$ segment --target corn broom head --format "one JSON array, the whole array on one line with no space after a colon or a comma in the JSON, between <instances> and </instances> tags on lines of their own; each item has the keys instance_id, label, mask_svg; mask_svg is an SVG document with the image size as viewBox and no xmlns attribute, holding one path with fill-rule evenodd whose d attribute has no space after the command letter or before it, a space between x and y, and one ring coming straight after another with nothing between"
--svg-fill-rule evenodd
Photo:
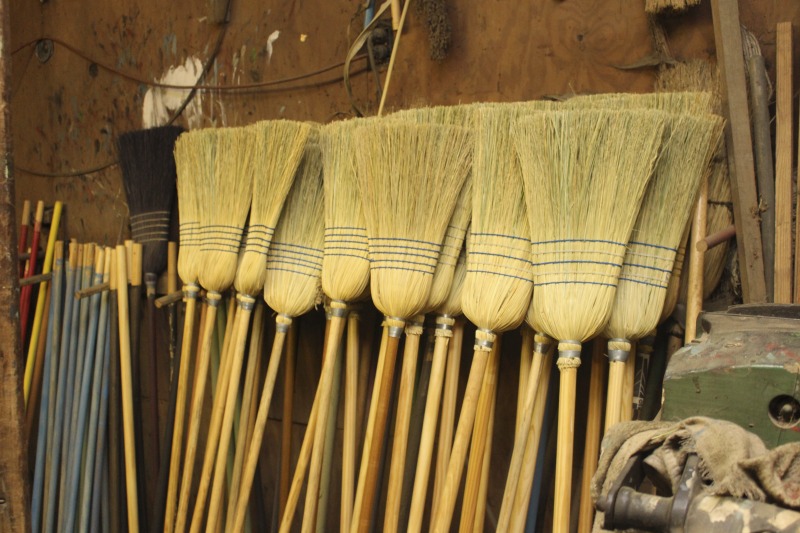
<instances>
[{"instance_id":1,"label":"corn broom head","mask_svg":"<svg viewBox=\"0 0 800 533\"><path fill-rule=\"evenodd\" d=\"M200 233L199 208L200 176L211 171L213 155L213 130L197 130L184 133L177 139L174 151L176 165L179 218L179 237L180 243L177 268L180 277L184 283L197 283L200 270L199 255Z\"/></svg>"},{"instance_id":2,"label":"corn broom head","mask_svg":"<svg viewBox=\"0 0 800 533\"><path fill-rule=\"evenodd\" d=\"M656 79L655 88L656 92L698 91L711 93L710 111L716 114L721 114L722 110L719 75L719 71L714 63L700 59L683 62L679 62L672 65L665 65L660 68Z\"/></svg>"},{"instance_id":3,"label":"corn broom head","mask_svg":"<svg viewBox=\"0 0 800 533\"><path fill-rule=\"evenodd\" d=\"M200 284L210 292L222 292L230 287L236 275L239 251L244 227L251 204L253 183L259 151L263 149L250 139L250 132L245 128L221 128L213 130L213 155L209 170L200 174L199 193L200 225L200 259L201 269L199 275Z\"/></svg>"},{"instance_id":4,"label":"corn broom head","mask_svg":"<svg viewBox=\"0 0 800 533\"><path fill-rule=\"evenodd\" d=\"M723 121L719 116L707 114L698 116L684 115L672 115L667 123L667 132L661 154L657 162L628 245L612 311L605 333L608 338L639 339L649 334L657 325L663 309L670 275L673 269L676 253L692 210L697 191L721 134Z\"/></svg>"},{"instance_id":5,"label":"corn broom head","mask_svg":"<svg viewBox=\"0 0 800 533\"><path fill-rule=\"evenodd\" d=\"M609 317L627 244L660 148L666 117L665 113L650 110L620 111L600 109L539 112L519 120L516 130L516 144L521 164L532 234L532 251L535 289L531 308L527 318L532 327L562 341L568 340L582 342L602 331ZM620 191L625 191L625 197L620 199Z\"/></svg>"},{"instance_id":6,"label":"corn broom head","mask_svg":"<svg viewBox=\"0 0 800 533\"><path fill-rule=\"evenodd\" d=\"M322 156L318 143L308 142L297 175L289 193L267 256L266 269L267 274L264 289L264 299L269 306L279 313L294 317L299 316L311 310L322 298L320 277L323 263L324 223L324 192L322 178Z\"/></svg>"},{"instance_id":7,"label":"corn broom head","mask_svg":"<svg viewBox=\"0 0 800 533\"><path fill-rule=\"evenodd\" d=\"M163 126L155 128L133 131L120 135L117 145L125 192L130 212L130 222L132 238L143 245L142 267L144 272L159 274L166 269L170 219L175 195L176 168L173 154L175 141L184 130L175 126Z\"/></svg>"},{"instance_id":8,"label":"corn broom head","mask_svg":"<svg viewBox=\"0 0 800 533\"><path fill-rule=\"evenodd\" d=\"M405 319L420 313L426 307L445 232L469 168L473 141L468 130L451 126L405 123L401 121L387 121L386 123L374 122L357 128L354 133L355 142L361 149L357 151L357 172L368 232L372 299L377 308L387 316Z\"/></svg>"},{"instance_id":9,"label":"corn broom head","mask_svg":"<svg viewBox=\"0 0 800 533\"><path fill-rule=\"evenodd\" d=\"M441 315L456 316L462 314L462 298L463 286L466 275L466 248L462 246L454 271L452 281L450 285L448 293L445 299L436 310L436 313Z\"/></svg>"},{"instance_id":10,"label":"corn broom head","mask_svg":"<svg viewBox=\"0 0 800 533\"><path fill-rule=\"evenodd\" d=\"M677 13L685 11L689 8L700 4L701 0L646 0L645 5L645 12L649 14L670 13Z\"/></svg>"},{"instance_id":11,"label":"corn broom head","mask_svg":"<svg viewBox=\"0 0 800 533\"><path fill-rule=\"evenodd\" d=\"M246 142L252 145L253 165L254 172L253 193L244 251L233 284L240 294L255 295L262 291L266 275L266 258L280 213L301 161L306 143L312 128L310 124L294 121L280 120L258 122L246 128L247 138Z\"/></svg>"},{"instance_id":12,"label":"corn broom head","mask_svg":"<svg viewBox=\"0 0 800 533\"><path fill-rule=\"evenodd\" d=\"M427 304L426 311L438 309L445 301L449 295L453 281L454 272L461 252L464 246L465 237L470 223L472 211L472 179L470 173L467 178L458 197L454 211L446 230L444 240L439 258L433 277L431 289Z\"/></svg>"},{"instance_id":13,"label":"corn broom head","mask_svg":"<svg viewBox=\"0 0 800 533\"><path fill-rule=\"evenodd\" d=\"M678 301L683 275L684 260L686 256L686 249L691 227L691 217L686 223L673 263L672 269L667 286L665 299L660 318L659 323L664 321L671 316Z\"/></svg>"},{"instance_id":14,"label":"corn broom head","mask_svg":"<svg viewBox=\"0 0 800 533\"><path fill-rule=\"evenodd\" d=\"M653 109L677 113L699 114L711 112L712 93L706 91L685 91L681 92L629 93L606 93L576 96L561 104L568 109L595 109L599 108L616 109Z\"/></svg>"},{"instance_id":15,"label":"corn broom head","mask_svg":"<svg viewBox=\"0 0 800 533\"><path fill-rule=\"evenodd\" d=\"M530 258L530 230L527 219L520 169L514 148L513 125L519 113L519 108L512 106L484 107L478 111L476 119L475 153L473 159L473 218L467 241L467 270L462 291L462 305L465 316L480 328L501 332L517 327L523 319L530 302L532 286L532 270Z\"/></svg>"},{"instance_id":16,"label":"corn broom head","mask_svg":"<svg viewBox=\"0 0 800 533\"><path fill-rule=\"evenodd\" d=\"M483 103L472 103L447 106L437 106L414 108L397 111L387 116L386 119L409 121L407 122L424 123L457 126L471 128L474 123L474 116L477 109L484 105Z\"/></svg>"},{"instance_id":17,"label":"corn broom head","mask_svg":"<svg viewBox=\"0 0 800 533\"><path fill-rule=\"evenodd\" d=\"M357 182L355 156L357 148L353 138L354 127L362 121L351 120L328 124L321 130L320 145L322 152L325 226L324 253L322 271L322 289L331 299L349 302L356 300L365 293L369 282L368 240L362 202Z\"/></svg>"}]
</instances>

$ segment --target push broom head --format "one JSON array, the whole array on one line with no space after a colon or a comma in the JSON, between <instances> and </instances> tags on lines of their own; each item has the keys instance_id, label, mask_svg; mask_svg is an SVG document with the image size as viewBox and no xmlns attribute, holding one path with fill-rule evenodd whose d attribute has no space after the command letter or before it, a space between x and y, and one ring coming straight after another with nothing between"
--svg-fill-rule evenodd
<instances>
[{"instance_id":1,"label":"push broom head","mask_svg":"<svg viewBox=\"0 0 800 533\"><path fill-rule=\"evenodd\" d=\"M199 175L200 245L199 261L201 265L199 283L211 293L220 293L228 289L233 282L237 269L238 255L244 226L251 203L253 178L255 173L258 151L264 149L250 140L250 132L244 128L222 128L213 130L211 167Z\"/></svg>"},{"instance_id":2,"label":"push broom head","mask_svg":"<svg viewBox=\"0 0 800 533\"><path fill-rule=\"evenodd\" d=\"M535 329L562 341L582 342L602 331L609 317L627 244L661 144L666 114L658 111L568 110L535 113L519 120L516 130L516 144L523 174L532 234L532 254L536 287L528 320Z\"/></svg>"},{"instance_id":3,"label":"push broom head","mask_svg":"<svg viewBox=\"0 0 800 533\"><path fill-rule=\"evenodd\" d=\"M368 242L363 209L356 176L355 156L357 149L353 139L353 129L360 121L352 120L332 123L323 127L320 136L323 170L325 231L322 273L322 289L330 299L348 302L356 301L366 291L369 280Z\"/></svg>"},{"instance_id":4,"label":"push broom head","mask_svg":"<svg viewBox=\"0 0 800 533\"><path fill-rule=\"evenodd\" d=\"M721 133L722 119L714 115L671 115L667 122L665 139L628 245L611 315L605 333L608 338L639 339L647 335L657 326L664 304L668 283L677 250L693 205L697 191Z\"/></svg>"},{"instance_id":5,"label":"push broom head","mask_svg":"<svg viewBox=\"0 0 800 533\"><path fill-rule=\"evenodd\" d=\"M263 288L266 275L266 257L281 210L303 156L303 152L312 127L308 123L284 120L258 122L244 129L247 135L245 142L249 144L252 156L251 164L254 178L252 198L245 247L239 263L234 282L235 288L240 294L257 295Z\"/></svg>"},{"instance_id":6,"label":"push broom head","mask_svg":"<svg viewBox=\"0 0 800 533\"><path fill-rule=\"evenodd\" d=\"M308 312L321 300L320 280L323 258L324 224L324 208L321 152L317 142L308 142L305 148L305 153L279 219L266 262L267 277L264 287L264 299L269 306L280 314L295 317Z\"/></svg>"},{"instance_id":7,"label":"push broom head","mask_svg":"<svg viewBox=\"0 0 800 533\"><path fill-rule=\"evenodd\" d=\"M472 169L473 183L473 218L467 242L467 269L462 292L462 305L465 316L480 328L494 332L505 331L517 327L523 319L530 302L532 286L532 273L530 257L530 231L527 218L520 169L514 148L513 125L520 113L516 106L494 106L481 108L476 115L475 146Z\"/></svg>"},{"instance_id":8,"label":"push broom head","mask_svg":"<svg viewBox=\"0 0 800 533\"><path fill-rule=\"evenodd\" d=\"M462 247L455 267L451 284L446 298L436 310L436 314L454 317L462 314L462 292L465 276L466 278L466 249Z\"/></svg>"},{"instance_id":9,"label":"push broom head","mask_svg":"<svg viewBox=\"0 0 800 533\"><path fill-rule=\"evenodd\" d=\"M174 152L177 174L177 186L179 215L180 243L178 258L178 273L184 283L196 283L199 276L200 214L199 204L200 176L211 172L214 142L213 144L213 130L195 130L181 135L176 142Z\"/></svg>"},{"instance_id":10,"label":"push broom head","mask_svg":"<svg viewBox=\"0 0 800 533\"><path fill-rule=\"evenodd\" d=\"M174 126L164 126L155 128L129 132L121 135L118 141L118 152L124 187L129 208L132 238L143 245L142 267L144 272L158 274L166 269L167 251L171 213L175 196L176 168L173 153L176 139L184 129Z\"/></svg>"},{"instance_id":11,"label":"push broom head","mask_svg":"<svg viewBox=\"0 0 800 533\"><path fill-rule=\"evenodd\" d=\"M426 307L447 224L450 220L470 164L472 141L469 131L459 127L386 121L386 123L374 122L356 128L353 139L360 148L357 153L357 173L368 231L372 299L377 308L387 316L405 319L420 313Z\"/></svg>"}]
</instances>

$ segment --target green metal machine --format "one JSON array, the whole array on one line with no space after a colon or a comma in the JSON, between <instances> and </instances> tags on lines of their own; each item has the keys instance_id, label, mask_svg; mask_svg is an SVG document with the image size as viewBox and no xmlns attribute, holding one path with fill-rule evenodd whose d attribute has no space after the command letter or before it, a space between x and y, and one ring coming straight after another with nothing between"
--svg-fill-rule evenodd
<instances>
[{"instance_id":1,"label":"green metal machine","mask_svg":"<svg viewBox=\"0 0 800 533\"><path fill-rule=\"evenodd\" d=\"M669 362L664 380L663 420L679 420L693 416L705 416L731 421L759 436L769 448L792 441L800 441L800 305L736 305L725 312L706 313L700 316L701 338L677 351Z\"/></svg>"}]
</instances>

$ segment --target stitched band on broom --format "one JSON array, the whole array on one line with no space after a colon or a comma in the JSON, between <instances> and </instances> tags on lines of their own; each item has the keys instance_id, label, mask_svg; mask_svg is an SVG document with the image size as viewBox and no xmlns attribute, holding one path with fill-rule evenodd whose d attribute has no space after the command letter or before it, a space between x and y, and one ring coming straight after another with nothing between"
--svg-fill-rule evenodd
<instances>
[{"instance_id":1,"label":"stitched band on broom","mask_svg":"<svg viewBox=\"0 0 800 533\"><path fill-rule=\"evenodd\" d=\"M554 522L554 532L565 533L569 529L572 465L572 439L576 374L580 361L581 343L602 331L609 317L627 243L662 140L665 114L655 111L576 110L540 112L521 119L516 129L517 150L520 157L531 221L534 280L536 284L530 320L535 328L560 341L558 367L561 372ZM626 191L629 195L624 202L618 202L618 191Z\"/></svg>"}]
</instances>

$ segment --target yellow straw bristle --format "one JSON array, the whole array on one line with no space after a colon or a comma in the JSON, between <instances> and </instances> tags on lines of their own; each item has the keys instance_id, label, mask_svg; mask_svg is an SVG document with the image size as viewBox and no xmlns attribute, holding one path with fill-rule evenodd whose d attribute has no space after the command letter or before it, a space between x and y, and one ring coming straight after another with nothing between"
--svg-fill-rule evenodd
<instances>
[{"instance_id":1,"label":"yellow straw bristle","mask_svg":"<svg viewBox=\"0 0 800 533\"><path fill-rule=\"evenodd\" d=\"M438 315L457 316L462 314L462 296L464 280L466 276L466 249L462 247L461 253L459 254L448 293L446 298L435 311Z\"/></svg>"},{"instance_id":2,"label":"yellow straw bristle","mask_svg":"<svg viewBox=\"0 0 800 533\"><path fill-rule=\"evenodd\" d=\"M530 257L530 231L527 218L520 169L514 147L513 125L519 114L519 108L512 106L480 108L476 116L475 153L473 159L473 220L467 240L467 270L462 293L462 305L465 316L477 326L495 332L501 332L517 327L523 319L530 302L532 286L532 271Z\"/></svg>"},{"instance_id":3,"label":"yellow straw bristle","mask_svg":"<svg viewBox=\"0 0 800 533\"><path fill-rule=\"evenodd\" d=\"M290 189L302 157L312 126L306 123L285 120L259 122L245 128L247 135L247 143L253 146L253 165L255 170L252 201L245 245L234 283L236 290L241 294L256 295L263 289L266 273L266 258L284 201Z\"/></svg>"},{"instance_id":4,"label":"yellow straw bristle","mask_svg":"<svg viewBox=\"0 0 800 533\"><path fill-rule=\"evenodd\" d=\"M357 173L368 231L372 298L377 308L389 317L408 318L421 312L426 306L431 288L433 275L441 250L447 225L451 217L470 165L472 142L470 133L466 129L450 126L404 123L399 120L384 123L374 122L356 128L354 134L357 150Z\"/></svg>"},{"instance_id":5,"label":"yellow straw bristle","mask_svg":"<svg viewBox=\"0 0 800 533\"><path fill-rule=\"evenodd\" d=\"M656 79L655 88L657 92L693 91L711 92L710 111L716 114L721 114L722 110L719 75L719 71L715 65L705 60L699 59L685 62L679 62L672 65L665 65L660 68Z\"/></svg>"},{"instance_id":6,"label":"yellow straw bristle","mask_svg":"<svg viewBox=\"0 0 800 533\"><path fill-rule=\"evenodd\" d=\"M466 127L468 128L472 126L474 114L477 109L485 104L481 103L471 103L448 106L437 106L413 108L397 111L387 116L387 119L421 123L426 123Z\"/></svg>"},{"instance_id":7,"label":"yellow straw bristle","mask_svg":"<svg viewBox=\"0 0 800 533\"><path fill-rule=\"evenodd\" d=\"M659 321L662 322L671 316L678 301L681 285L682 275L686 253L686 249L691 227L691 219L686 223L674 260L666 292L665 300Z\"/></svg>"},{"instance_id":8,"label":"yellow straw bristle","mask_svg":"<svg viewBox=\"0 0 800 533\"><path fill-rule=\"evenodd\" d=\"M199 217L198 194L199 190L198 181L201 176L209 172L213 155L212 147L212 134L210 130L199 130L183 133L175 143L174 154L176 164L180 238L180 244L177 267L180 278L186 283L197 283L200 267L198 259L199 251Z\"/></svg>"},{"instance_id":9,"label":"yellow straw bristle","mask_svg":"<svg viewBox=\"0 0 800 533\"><path fill-rule=\"evenodd\" d=\"M324 179L325 249L322 270L322 289L330 299L348 302L354 301L366 292L369 276L368 244L366 226L356 173L355 158L357 147L353 140L353 129L360 121L353 120L331 123L322 129L320 139Z\"/></svg>"},{"instance_id":10,"label":"yellow straw bristle","mask_svg":"<svg viewBox=\"0 0 800 533\"><path fill-rule=\"evenodd\" d=\"M567 109L605 108L612 109L655 109L670 112L694 114L711 113L712 94L707 91L685 91L683 92L629 93L605 93L590 95L584 95L573 97L562 104Z\"/></svg>"},{"instance_id":11,"label":"yellow straw bristle","mask_svg":"<svg viewBox=\"0 0 800 533\"><path fill-rule=\"evenodd\" d=\"M649 334L657 325L663 309L670 275L673 269L676 253L694 202L697 191L720 136L723 122L718 116L708 114L704 116L672 115L667 122L667 134L628 245L612 311L605 333L607 338L639 339Z\"/></svg>"},{"instance_id":12,"label":"yellow straw bristle","mask_svg":"<svg viewBox=\"0 0 800 533\"><path fill-rule=\"evenodd\" d=\"M324 209L321 153L318 143L310 142L305 147L305 154L277 225L266 263L266 281L264 287L264 299L269 306L279 313L293 317L299 316L311 310L321 298L320 278L323 258L324 222Z\"/></svg>"},{"instance_id":13,"label":"yellow straw bristle","mask_svg":"<svg viewBox=\"0 0 800 533\"><path fill-rule=\"evenodd\" d=\"M661 145L666 113L651 110L621 111L599 109L539 112L520 119L516 129L516 143L523 174L532 234L532 251L535 289L528 319L533 328L562 341L582 342L602 331L609 317L627 244Z\"/></svg>"},{"instance_id":14,"label":"yellow straw bristle","mask_svg":"<svg viewBox=\"0 0 800 533\"><path fill-rule=\"evenodd\" d=\"M448 297L453 281L454 272L463 246L467 230L470 223L472 211L472 182L471 175L468 175L457 200L455 209L446 230L440 256L434 274L430 293L426 307L426 312L439 308Z\"/></svg>"},{"instance_id":15,"label":"yellow straw bristle","mask_svg":"<svg viewBox=\"0 0 800 533\"><path fill-rule=\"evenodd\" d=\"M199 276L200 284L209 291L221 292L230 287L236 274L240 244L244 226L250 207L252 195L252 185L257 151L261 149L248 141L249 132L243 128L219 128L211 131L213 135L212 165L209 171L200 174L200 245L199 261L201 265Z\"/></svg>"},{"instance_id":16,"label":"yellow straw bristle","mask_svg":"<svg viewBox=\"0 0 800 533\"><path fill-rule=\"evenodd\" d=\"M691 7L699 5L702 0L646 0L645 5L645 12L649 14L672 13L676 13L684 11Z\"/></svg>"}]
</instances>

